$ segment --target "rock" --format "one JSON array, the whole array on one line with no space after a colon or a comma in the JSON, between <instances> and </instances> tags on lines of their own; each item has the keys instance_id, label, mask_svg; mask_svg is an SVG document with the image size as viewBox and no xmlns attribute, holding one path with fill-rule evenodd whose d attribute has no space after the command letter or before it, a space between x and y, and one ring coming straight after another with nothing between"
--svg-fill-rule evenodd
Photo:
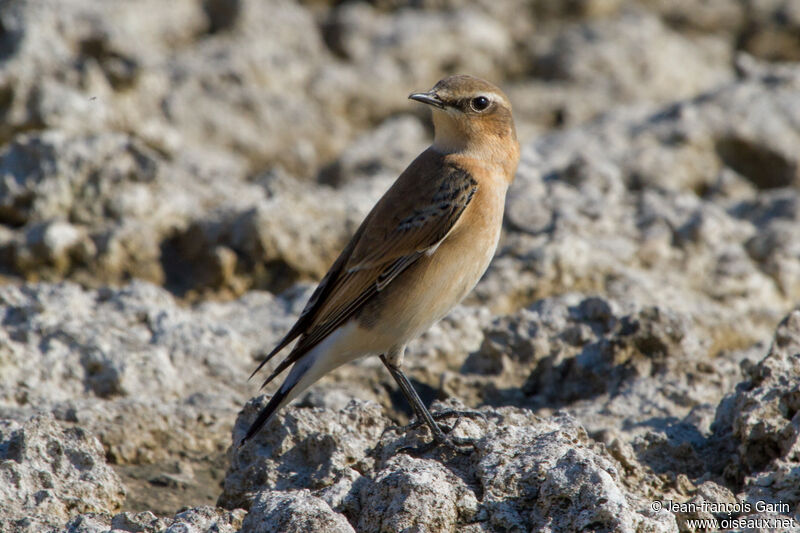
<instances>
[{"instance_id":1,"label":"rock","mask_svg":"<svg viewBox=\"0 0 800 533\"><path fill-rule=\"evenodd\" d=\"M795 294L798 290L798 264L796 260L800 255L799 241L796 232L792 230L800 219L800 201L792 189L785 188L766 192L753 201L741 203L741 213L759 227L760 231L745 243L747 253L778 285L786 294Z\"/></svg>"},{"instance_id":2,"label":"rock","mask_svg":"<svg viewBox=\"0 0 800 533\"><path fill-rule=\"evenodd\" d=\"M337 186L360 179L367 179L381 176L393 181L429 143L424 129L419 120L409 116L402 116L395 118L387 119L376 128L356 138L339 156L335 162L322 170L318 178L320 182Z\"/></svg>"},{"instance_id":3,"label":"rock","mask_svg":"<svg viewBox=\"0 0 800 533\"><path fill-rule=\"evenodd\" d=\"M222 451L237 411L247 398L241 389L254 365L251 355L276 338L291 318L286 314L285 302L264 293L249 295L247 305L208 304L194 311L181 308L168 292L140 281L120 290L86 291L73 284L31 286L27 289L10 286L0 287L0 312L5 327L0 331L4 348L0 353L8 370L1 375L0 395L5 405L24 416L32 405L55 410L59 417L89 427L102 440L108 455L117 463L159 462L185 446L205 453ZM276 328L270 336L270 322Z\"/></svg>"},{"instance_id":4,"label":"rock","mask_svg":"<svg viewBox=\"0 0 800 533\"><path fill-rule=\"evenodd\" d=\"M242 525L242 532L252 532L297 533L309 531L323 531L335 533L354 533L355 531L343 516L335 512L322 500L314 496L307 490L293 491L264 491L257 494Z\"/></svg>"},{"instance_id":5,"label":"rock","mask_svg":"<svg viewBox=\"0 0 800 533\"><path fill-rule=\"evenodd\" d=\"M85 261L96 251L92 242L85 234L73 225L63 221L54 221L47 223L31 225L24 238L24 243L12 248L11 253L15 254L14 261L15 267L21 272L38 273L46 272L52 268L56 277L65 274L75 258L79 261Z\"/></svg>"},{"instance_id":6,"label":"rock","mask_svg":"<svg viewBox=\"0 0 800 533\"><path fill-rule=\"evenodd\" d=\"M647 2L649 8L660 15L668 24L682 33L699 33L714 34L736 43L736 47L760 58L771 61L797 61L800 56L796 34L798 23L798 9L795 3L769 0L748 0L744 2L711 2L700 4L685 0L658 0Z\"/></svg>"},{"instance_id":7,"label":"rock","mask_svg":"<svg viewBox=\"0 0 800 533\"><path fill-rule=\"evenodd\" d=\"M138 513L128 512L120 513L111 517L107 515L83 514L77 516L68 522L65 530L70 533L105 533L109 531L125 531L151 533L161 532L170 533L188 532L193 533L209 532L232 533L240 530L244 514L243 510L227 511L206 506L189 509L181 512L170 518L158 517L148 511Z\"/></svg>"},{"instance_id":8,"label":"rock","mask_svg":"<svg viewBox=\"0 0 800 533\"><path fill-rule=\"evenodd\" d=\"M579 529L595 521L611 529L645 527L666 531L676 528L670 516L651 517L637 512L641 504L635 503L620 485L618 467L605 452L593 449L591 442L576 422L568 416L546 420L531 419L524 411L509 411L497 422L499 431L486 433L479 446L480 456L477 471L484 494L481 506L489 511L489 524L496 528L532 527L562 529ZM567 512L554 511L567 506Z\"/></svg>"},{"instance_id":9,"label":"rock","mask_svg":"<svg viewBox=\"0 0 800 533\"><path fill-rule=\"evenodd\" d=\"M398 531L407 530L430 531L455 531L455 524L472 521L478 509L478 501L468 486L443 464L435 460L414 458L401 454L391 458L370 482L362 485L360 495L362 505L357 528L363 531Z\"/></svg>"},{"instance_id":10,"label":"rock","mask_svg":"<svg viewBox=\"0 0 800 533\"><path fill-rule=\"evenodd\" d=\"M322 64L330 61L312 16L294 2L283 1L267 6L259 2L243 1L239 3L239 13L229 31L215 32L199 46L168 58L157 73L161 90L157 94L164 113L160 118L176 126L189 144L221 147L240 154L256 169L264 165L280 164L294 174L306 178L312 176L316 168L343 148L343 142L351 137L351 129L346 120L327 106L327 99L310 102L308 88ZM196 112L198 104L207 110L201 114Z\"/></svg>"},{"instance_id":11,"label":"rock","mask_svg":"<svg viewBox=\"0 0 800 533\"><path fill-rule=\"evenodd\" d=\"M646 502L633 495L623 485L616 461L589 438L575 420L564 415L545 420L520 409L481 409L487 420L464 420L455 431L458 436L475 438L475 450L464 456L439 448L415 459L398 450L407 446L415 446L430 438L426 429L404 432L387 431L370 453L372 460L359 462L362 479L352 484L341 508L324 504L320 498L342 473L336 473L321 486L316 476L301 473L313 462L304 462L300 471L290 478L283 471L291 453L306 439L304 432L283 434L286 429L298 427L291 416L279 417L271 427L282 443L284 461L260 461L261 466L249 476L228 476L226 491L246 491L254 474L275 481L264 484L291 490L284 492L273 490L257 494L251 508L259 521L265 514L280 523L294 516L295 523L304 520L335 522L339 528L336 511L344 512L359 531L380 531L407 528L424 531L465 531L474 525L493 529L542 528L578 529L592 522L608 528L647 528L654 531L678 531L673 517L667 513L656 515L644 510ZM318 411L313 414L324 420L336 413ZM296 509L309 508L302 516ZM264 522L247 522L253 527Z\"/></svg>"},{"instance_id":12,"label":"rock","mask_svg":"<svg viewBox=\"0 0 800 533\"><path fill-rule=\"evenodd\" d=\"M368 462L367 453L376 443L388 423L383 417L379 406L373 403L352 401L339 412L324 408L302 409L289 409L281 412L273 423L266 427L243 446L238 445L255 416L266 403L265 397L259 397L248 403L238 419L234 433L234 445L231 451L231 464L218 505L228 508L241 507L248 508L261 487L273 487L279 490L310 488L316 489L329 488L344 477L350 485L360 478L359 472Z\"/></svg>"},{"instance_id":13,"label":"rock","mask_svg":"<svg viewBox=\"0 0 800 533\"><path fill-rule=\"evenodd\" d=\"M110 398L136 395L169 397L187 394L186 386L193 378L177 379L180 372L191 371L192 365L189 354L178 346L180 336L190 335L191 323L179 324L181 312L167 293L153 286L141 284L118 292L92 293L83 291L75 285L49 286L36 294L8 286L2 288L8 327L6 332L19 359L15 359L16 374L41 396L29 396L28 400L36 403L83 397L86 391L101 398ZM235 340L218 338L229 350L236 349ZM37 339L50 338L43 350L38 350ZM59 383L52 388L39 386L42 382ZM104 310L108 310L104 321L101 317ZM120 343L127 344L127 350L122 349ZM149 342L158 338L155 345ZM138 343L139 350L132 349Z\"/></svg>"},{"instance_id":14,"label":"rock","mask_svg":"<svg viewBox=\"0 0 800 533\"><path fill-rule=\"evenodd\" d=\"M111 529L111 520L110 515L90 513L85 513L77 516L70 520L65 526L65 530L71 533L104 533Z\"/></svg>"},{"instance_id":15,"label":"rock","mask_svg":"<svg viewBox=\"0 0 800 533\"><path fill-rule=\"evenodd\" d=\"M800 27L800 7L794 2L785 3L771 0L752 0L744 3L746 16L743 26L741 35L742 41L740 46L755 56L774 61L800 61L800 43L797 38L797 32Z\"/></svg>"},{"instance_id":16,"label":"rock","mask_svg":"<svg viewBox=\"0 0 800 533\"><path fill-rule=\"evenodd\" d=\"M616 256L629 257L638 246L642 262L657 263L681 253L664 244L664 223L679 223L677 243L690 243L721 230L735 233L736 242L755 236L720 213L697 215L707 202L667 216L657 194L645 190L643 202L612 183L648 180L717 193L730 189L787 187L796 182L795 139L784 125L791 112L791 74L778 76L783 96L749 102L748 89L718 91L714 97L653 114L644 104L690 96L732 80L732 54L721 38L684 35L641 8L619 14L619 5L587 2L562 9L535 8L548 26L539 32L524 5L443 5L387 12L369 5L345 4L316 12L286 0L268 8L257 2L239 2L221 15L215 3L176 2L167 18L95 2L72 0L63 6L70 28L61 28L43 0L13 6L4 13L10 61L4 75L9 143L0 159L6 193L0 203L0 218L15 229L0 240L0 265L24 279L74 279L91 287L135 277L152 281L195 299L214 292L235 297L251 287L282 291L298 280L318 279L373 202L424 143L417 121L387 117L412 110L405 98L409 90L428 87L445 71L462 69L498 80L512 73L518 81L506 84L515 103L521 132L541 123L574 125L617 104L637 102L640 111L586 133L595 144L568 135L542 139L537 145L547 161L541 167L521 166L527 199L552 194L529 185L535 174L575 173L573 186L582 191L602 188L579 208L596 219L613 196L625 204L663 213L649 224L619 216L597 226L639 223L646 239L602 239ZM776 225L748 246L762 270L784 290L795 291L795 255L777 252L791 238ZM534 282L541 297L554 264L522 268L508 256L503 277L521 279L514 291L495 291L494 309L529 303ZM718 270L729 278L708 283L724 292L769 290L751 275L744 251L728 249ZM554 203L534 209L509 207L510 246L519 255L537 255L517 232L547 226ZM326 183L356 183L339 197L326 189L285 187L278 194L259 177L285 173L288 179L317 177ZM39 245L44 229L67 223L75 228L57 251ZM603 160L591 153L599 137L612 148ZM543 148L554 143L564 149L566 160ZM567 191L555 191L565 202L578 203ZM719 110L739 110L740 116L726 119ZM624 55L633 48L646 51L632 60ZM30 35L41 35L46 46L35 46ZM718 170L736 184L724 187ZM774 74L760 75L764 88ZM368 196L349 202L368 188ZM570 284L569 269L560 285Z\"/></svg>"},{"instance_id":17,"label":"rock","mask_svg":"<svg viewBox=\"0 0 800 533\"><path fill-rule=\"evenodd\" d=\"M0 79L3 95L3 109L5 117L0 138L7 139L18 132L49 127L81 132L107 129L131 119L137 122L150 113L137 114L136 105L127 106L125 93L149 77L148 70L157 63L156 57L173 47L187 44L203 27L205 20L199 5L190 1L179 1L166 6L151 1L137 6L110 5L103 2L73 0L59 4L59 13L54 12L50 0L21 3L5 2L2 17L2 25L5 29L3 41L3 55L7 60ZM149 101L147 93L143 91L136 102Z\"/></svg>"},{"instance_id":18,"label":"rock","mask_svg":"<svg viewBox=\"0 0 800 533\"><path fill-rule=\"evenodd\" d=\"M669 6L659 2L624 10L619 2L573 2L568 6L447 2L419 3L420 8L345 3L317 9L287 0L269 6L245 0L223 8L216 2L181 2L138 9L88 0L69 0L54 17L46 0L9 5L3 14L5 69L0 81L0 109L4 117L7 158L34 161L17 173L0 217L18 230L0 240L0 265L27 279L74 279L84 284L118 283L132 277L154 281L195 299L211 291L236 296L253 286L281 291L296 281L319 276L364 212L356 209L345 225L332 223L319 210L298 208L303 217L343 230L321 233L322 244L294 255L278 236L297 225L276 230L262 210L275 208L248 179L255 175L286 172L293 178L316 178L339 185L360 176L393 178L424 143L417 124L389 117L415 109L404 99L410 90L428 87L445 72L467 71L506 83L516 106L520 132L575 124L619 104L644 104L691 96L733 80L733 52L728 42L746 42L764 31L783 35L792 24L794 10L769 2L749 2L753 23L738 6ZM658 176L677 158L689 168L681 183L696 188L708 187L719 160L758 187L786 186L796 182L793 136L767 128L721 130L705 141L697 124L689 132L699 142L671 143L688 132L659 133L658 150L633 149L635 165L625 163L619 175ZM50 253L38 246L39 223L74 225L69 248ZM795 269L793 255L767 258L761 267L785 289L794 290ZM282 205L323 203L351 205L306 191L276 199ZM772 122L772 99L761 99L752 118L732 118L725 124ZM787 238L776 228L751 247L756 254ZM644 252L651 259L667 251L652 234ZM543 209L528 209L528 227L549 219ZM724 269L742 272L747 265L733 254ZM223 239L234 221L246 235ZM696 29L719 29L717 36L697 37ZM704 216L696 219L700 225L718 223ZM378 150L389 142L400 151ZM604 171L615 173L615 165L602 165ZM699 101L686 109L708 108ZM715 123L704 115L698 124ZM692 168L705 176L700 184ZM314 241L301 234L300 243Z\"/></svg>"},{"instance_id":19,"label":"rock","mask_svg":"<svg viewBox=\"0 0 800 533\"><path fill-rule=\"evenodd\" d=\"M49 525L62 523L73 513L100 513L117 511L125 499L125 489L114 471L106 465L103 448L95 437L80 427L67 427L57 422L50 416L38 416L22 424L7 420L0 421L0 468L4 482L1 487L3 529L27 528L24 522L11 526L26 517L35 522L40 520Z\"/></svg>"},{"instance_id":20,"label":"rock","mask_svg":"<svg viewBox=\"0 0 800 533\"><path fill-rule=\"evenodd\" d=\"M573 23L545 25L537 32L530 34L524 43L529 78L510 84L509 92L524 140L550 128L575 125L602 114L616 105L649 102L668 102L713 89L733 78L731 52L724 40L716 37L700 37L681 34L670 29L657 17L645 11L628 10L615 18L598 17L579 20Z\"/></svg>"},{"instance_id":21,"label":"rock","mask_svg":"<svg viewBox=\"0 0 800 533\"><path fill-rule=\"evenodd\" d=\"M277 330L288 327L288 311L299 312L290 302L264 293L250 293L245 304L207 303L195 309L182 308L167 291L140 281L120 290L87 291L73 284L0 287L0 339L0 362L5 370L0 375L0 419L26 420L38 410L53 413L57 419L93 432L103 445L103 453L127 482L137 487L128 498L171 517L186 498L212 503L218 495L216 487L221 478L222 459L237 411L251 393L242 387L256 364L252 356L277 338ZM189 462L188 468L174 470L172 466L177 461ZM174 481L159 474L181 474ZM274 338L269 335L270 322L276 327Z\"/></svg>"},{"instance_id":22,"label":"rock","mask_svg":"<svg viewBox=\"0 0 800 533\"><path fill-rule=\"evenodd\" d=\"M535 299L572 290L599 292L618 299L663 305L692 317L721 348L739 349L766 338L797 297L782 291L794 286L792 275L797 262L792 252L780 252L756 236L768 230L768 219L754 217L762 204L775 225L773 242L786 243L792 251L791 237L782 237L775 217L793 219L792 208L776 199L797 196L787 180L777 190L766 186L761 174L779 176L799 163L795 152L782 139L800 140L790 117L796 117L797 71L773 78L759 77L725 87L700 98L668 106L655 113L632 109L609 114L592 124L541 138L524 151L517 178L510 191L506 214L507 234L498 257L476 290L476 300L491 305L495 311L510 312ZM750 150L775 163L763 173L753 173L748 165L725 157L720 146L731 139L740 139ZM768 86L773 98L766 100L753 96ZM735 174L740 185L730 185ZM736 323L735 332L724 325ZM772 211L768 198L776 198Z\"/></svg>"},{"instance_id":23,"label":"rock","mask_svg":"<svg viewBox=\"0 0 800 533\"><path fill-rule=\"evenodd\" d=\"M480 348L469 355L462 369L470 378L444 386L456 397L469 397L473 394L487 402L503 404L509 402L536 407L570 406L581 421L592 433L612 427L636 428L646 420L663 416L687 416L692 408L707 404L716 404L727 390L741 377L737 364L740 354L731 354L731 360L719 357L714 372L707 369L710 345L687 317L659 307L638 308L630 302L623 303L598 297L582 298L578 295L569 294L560 297L548 298L510 315L496 318L484 331L485 336ZM614 412L613 418L605 419L606 414ZM504 387L493 387L493 383L502 383Z\"/></svg>"},{"instance_id":24,"label":"rock","mask_svg":"<svg viewBox=\"0 0 800 533\"><path fill-rule=\"evenodd\" d=\"M324 22L324 40L335 54L346 59L346 68L330 65L323 68L313 90L319 95L326 90L322 87L355 86L363 80L369 80L370 84L354 94L345 104L351 119L366 119L408 109L405 103L407 95L413 90L427 90L446 73L467 72L480 77L498 80L512 51L512 41L505 26L494 18L478 10L465 7L455 11L437 10L403 9L391 15L374 8L366 3L345 3L330 11Z\"/></svg>"},{"instance_id":25,"label":"rock","mask_svg":"<svg viewBox=\"0 0 800 533\"><path fill-rule=\"evenodd\" d=\"M136 139L122 134L71 136L62 131L50 131L40 135L20 136L0 153L0 193L0 221L25 230L5 244L7 260L5 266L25 277L55 279L68 274L95 286L133 276L157 282L168 282L161 249L175 232L185 227L201 210L233 198L227 194L239 187L208 189L207 182L215 177L215 162L190 174L187 168L169 162L161 155ZM252 186L243 186L235 195L251 194L260 190ZM155 202L160 197L170 197L169 203Z\"/></svg>"},{"instance_id":26,"label":"rock","mask_svg":"<svg viewBox=\"0 0 800 533\"><path fill-rule=\"evenodd\" d=\"M558 407L567 407L595 439L603 441L625 466L628 480L641 480L647 497L664 498L665 492L682 501L691 494L678 487L666 487L649 473L683 472L692 479L721 474L727 460L725 441L717 441L711 429L715 407L743 376L739 366L757 358L761 348L723 352L712 358L708 351L713 348L697 326L685 316L657 307L638 308L630 302L625 304L596 297L580 298L577 294L545 299L513 314L496 318L485 330L483 345L466 359L461 375L447 374L442 388L450 395L477 403L525 405L545 414Z\"/></svg>"},{"instance_id":27,"label":"rock","mask_svg":"<svg viewBox=\"0 0 800 533\"><path fill-rule=\"evenodd\" d=\"M722 41L713 39L691 39L670 30L656 17L645 12L627 12L614 19L597 19L568 26L560 31L554 39L547 41L532 39L534 51L534 73L541 78L567 81L585 89L607 94L616 94L616 98L632 101L650 100L660 102L682 99L712 89L732 79L730 52Z\"/></svg>"},{"instance_id":28,"label":"rock","mask_svg":"<svg viewBox=\"0 0 800 533\"><path fill-rule=\"evenodd\" d=\"M88 429L98 436L110 461L117 466L169 465L190 451L193 457L207 458L222 453L230 441L230 431L236 413L254 391L242 388L255 365L255 355L269 349L303 307L309 291L298 288L281 298L255 292L238 301L226 303L209 302L191 309L181 307L167 291L139 281L121 289L85 290L74 284L11 286L0 287L0 313L2 346L0 360L5 369L0 380L0 408L3 415L23 420L32 414L32 406L54 413L57 418ZM300 404L326 408L347 403L352 398L379 400L388 408L392 403L379 383L389 378L376 358L344 368L310 391ZM435 361L440 353L452 351L454 364L480 341L480 320L488 320L485 312L462 310L456 321L443 323L435 342L418 343L417 353L428 354L419 361ZM204 490L203 481L197 477L209 466L204 463L175 481L187 490ZM331 448L343 446L349 457L362 457L367 444L331 444ZM429 367L431 380L449 365L439 362ZM347 458L337 459L329 466L333 470L350 468ZM351 415L378 417L382 410L374 404L364 413ZM173 483L171 479L148 474L147 479L165 479L165 487ZM367 432L366 440L377 438L370 431L380 431L378 426ZM310 428L317 427L313 415L309 415ZM353 440L350 428L341 437ZM364 385L354 389L353 379ZM313 438L308 447L319 445ZM475 327L478 332L463 331Z\"/></svg>"},{"instance_id":29,"label":"rock","mask_svg":"<svg viewBox=\"0 0 800 533\"><path fill-rule=\"evenodd\" d=\"M779 502L787 503L795 514L800 504L800 493L797 482L798 460L797 447L800 440L800 411L798 383L800 383L800 311L794 310L782 321L777 330L768 355L756 365L749 365L747 370L748 378L737 386L736 391L727 397L718 408L715 423L715 434L721 442L732 442L734 447L725 467L725 477L737 486L741 486L747 500L754 505L758 501L774 503Z\"/></svg>"},{"instance_id":30,"label":"rock","mask_svg":"<svg viewBox=\"0 0 800 533\"><path fill-rule=\"evenodd\" d=\"M257 205L221 210L173 235L169 245L177 251L173 268L176 273L187 270L194 274L187 285L195 290L229 288L233 285L235 296L245 289L254 287L279 292L289 288L298 281L320 280L373 205L389 186L394 177L380 176L374 180L356 182L336 190L329 187L314 189L307 185L300 184L279 172L262 176L263 197ZM235 271L226 278L235 282L227 287L214 284L226 281L218 254L221 249L235 254Z\"/></svg>"}]
</instances>

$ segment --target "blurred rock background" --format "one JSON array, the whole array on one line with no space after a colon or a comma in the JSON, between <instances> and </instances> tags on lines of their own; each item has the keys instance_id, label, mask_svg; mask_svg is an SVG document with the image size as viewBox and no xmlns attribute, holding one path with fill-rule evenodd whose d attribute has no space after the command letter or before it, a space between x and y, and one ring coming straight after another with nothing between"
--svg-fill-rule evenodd
<instances>
[{"instance_id":1,"label":"blurred rock background","mask_svg":"<svg viewBox=\"0 0 800 533\"><path fill-rule=\"evenodd\" d=\"M781 502L800 515L800 328L800 233L800 3L796 0L478 0L355 1L295 0L0 0L0 480L0 530L7 531L317 530L365 531L596 530L687 531L689 515L650 511L650 500ZM406 365L426 400L460 400L485 411L487 421L465 422L458 430L483 438L467 460L436 451L421 459L395 452L425 433L402 436L383 429L407 421L407 407L377 360L367 359L330 375L245 449L229 449L261 400L257 384L246 379L260 357L291 324L312 288L374 202L432 137L428 111L405 98L450 73L470 73L500 84L512 100L524 156L507 204L504 235L497 257L472 296L412 346Z\"/></svg>"}]
</instances>

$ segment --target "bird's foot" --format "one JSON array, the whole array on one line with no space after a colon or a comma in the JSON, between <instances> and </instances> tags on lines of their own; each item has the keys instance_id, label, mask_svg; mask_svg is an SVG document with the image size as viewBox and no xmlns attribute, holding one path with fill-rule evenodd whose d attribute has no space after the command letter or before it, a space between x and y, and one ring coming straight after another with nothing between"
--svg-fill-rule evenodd
<instances>
[{"instance_id":1,"label":"bird's foot","mask_svg":"<svg viewBox=\"0 0 800 533\"><path fill-rule=\"evenodd\" d=\"M452 428L448 428L444 427L446 434L453 430L462 418L477 419L486 420L486 416L481 412L473 410L463 410L448 409L431 413L432 418L437 421L453 417L457 418L456 422ZM409 424L403 428L404 430L411 429L415 429L421 425L425 424L425 420L419 417L415 417L415 419Z\"/></svg>"},{"instance_id":2,"label":"bird's foot","mask_svg":"<svg viewBox=\"0 0 800 533\"><path fill-rule=\"evenodd\" d=\"M449 437L440 442L434 439L427 443L417 446L405 446L397 450L398 453L404 453L416 457L422 456L441 445L456 453L463 455L470 455L476 450L475 439L465 438Z\"/></svg>"},{"instance_id":3,"label":"bird's foot","mask_svg":"<svg viewBox=\"0 0 800 533\"><path fill-rule=\"evenodd\" d=\"M457 437L451 434L458 426L463 418L480 418L485 419L484 415L476 411L462 411L448 410L431 415L434 419L445 418L456 416L458 417L453 425L449 427L436 423L437 431L432 431L433 435L433 439L428 443L418 446L406 446L399 449L398 452L405 453L414 456L420 456L432 450L438 446L442 445L457 453L467 455L471 454L476 448L475 439L462 437ZM415 422L402 429L408 429L418 427L425 422Z\"/></svg>"},{"instance_id":4,"label":"bird's foot","mask_svg":"<svg viewBox=\"0 0 800 533\"><path fill-rule=\"evenodd\" d=\"M444 434L450 433L460 421L461 418L477 419L486 420L486 416L482 412L471 410L460 410L448 409L430 414L435 421L456 417L456 423L451 427L446 426L441 424L437 424ZM385 428L383 434L390 431L406 432L410 430L419 428L420 426L427 425L425 419L415 415L415 418L408 424L403 426L397 425L392 425Z\"/></svg>"}]
</instances>

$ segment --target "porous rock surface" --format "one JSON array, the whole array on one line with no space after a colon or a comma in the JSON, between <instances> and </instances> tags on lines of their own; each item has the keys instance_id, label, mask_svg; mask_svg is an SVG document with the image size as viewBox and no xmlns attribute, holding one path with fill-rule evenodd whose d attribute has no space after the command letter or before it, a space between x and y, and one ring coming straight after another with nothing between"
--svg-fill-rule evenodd
<instances>
[{"instance_id":1,"label":"porous rock surface","mask_svg":"<svg viewBox=\"0 0 800 533\"><path fill-rule=\"evenodd\" d=\"M375 429L370 444L374 451L368 461L356 454L348 458L358 472L341 472L330 478L309 477L309 465L319 461L316 450L298 441L280 463L273 461L275 436L285 428L311 424L315 427L327 425L326 419L347 418L347 411L294 410L233 453L232 466L222 499L229 502L234 491L244 487L240 480L257 474L274 480L269 486L284 489L248 493L249 505L257 514L252 523L245 520L245 531L271 516L274 523L297 523L299 509L314 509L301 517L322 527L330 523L338 531L367 531L421 531L538 530L579 530L591 527L609 530L676 531L675 518L650 512L645 500L623 487L621 465L567 413L543 420L526 410L506 407L480 410L484 418L463 420L453 432L454 436L475 438L474 449L462 453L441 449L420 455L405 453L404 448L419 446L427 437L425 429L404 433L397 428L382 429L360 420L352 427ZM339 447L347 446L347 437L334 431L323 434ZM255 413L244 412L241 416L250 421Z\"/></svg>"},{"instance_id":2,"label":"porous rock surface","mask_svg":"<svg viewBox=\"0 0 800 533\"><path fill-rule=\"evenodd\" d=\"M71 515L81 513L106 513L121 509L125 496L125 489L116 473L106 464L103 449L96 437L80 427L65 427L55 421L52 416L38 416L30 419L23 424L10 420L3 420L0 426L0 477L3 482L0 488L0 528L6 532L35 523L42 518L64 523Z\"/></svg>"},{"instance_id":3,"label":"porous rock surface","mask_svg":"<svg viewBox=\"0 0 800 533\"><path fill-rule=\"evenodd\" d=\"M771 504L744 517L800 519L800 391L800 66L800 9L794 1L448 0L343 2L178 0L174 1L0 0L0 530L29 532L424 531L691 531L690 520L721 518L707 511L654 510L653 501ZM377 358L363 359L327 376L248 443L238 442L268 396L248 374L297 317L312 288L378 197L431 138L428 111L405 98L450 73L470 73L497 82L512 99L524 155L508 198L502 241L489 271L463 305L409 346L404 366L423 398L437 409L473 407L484 416L460 420L453 434L475 441L461 454L442 448L411 454L431 437L424 427L400 432L411 412Z\"/></svg>"},{"instance_id":4,"label":"porous rock surface","mask_svg":"<svg viewBox=\"0 0 800 533\"><path fill-rule=\"evenodd\" d=\"M715 431L719 439L732 441L732 453L727 459L724 472L727 478L743 484L743 489L749 502L766 501L770 503L797 501L800 496L800 333L800 311L794 310L778 326L769 354L756 365L748 365L745 380L737 386L735 391L726 396L716 413Z\"/></svg>"}]
</instances>

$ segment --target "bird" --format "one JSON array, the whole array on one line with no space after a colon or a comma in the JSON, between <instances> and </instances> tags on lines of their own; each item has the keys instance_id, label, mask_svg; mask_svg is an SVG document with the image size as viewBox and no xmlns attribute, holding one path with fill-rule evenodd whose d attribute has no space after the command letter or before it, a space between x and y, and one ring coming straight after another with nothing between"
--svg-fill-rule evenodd
<instances>
[{"instance_id":1,"label":"bird","mask_svg":"<svg viewBox=\"0 0 800 533\"><path fill-rule=\"evenodd\" d=\"M428 91L411 93L408 98L431 107L434 130L433 143L413 160L371 210L310 297L294 325L254 370L251 379L266 363L297 339L292 349L263 382L262 389L291 366L285 380L251 424L240 444L251 438L275 416L277 412L324 375L342 365L367 355L378 355L414 411L417 425L425 423L433 434L431 445L445 444L453 448L454 444L426 407L402 369L406 345L442 318L473 289L490 264L499 243L507 191L513 180L521 156L509 98L491 82L468 75L452 75L441 80Z\"/></svg>"}]
</instances>

